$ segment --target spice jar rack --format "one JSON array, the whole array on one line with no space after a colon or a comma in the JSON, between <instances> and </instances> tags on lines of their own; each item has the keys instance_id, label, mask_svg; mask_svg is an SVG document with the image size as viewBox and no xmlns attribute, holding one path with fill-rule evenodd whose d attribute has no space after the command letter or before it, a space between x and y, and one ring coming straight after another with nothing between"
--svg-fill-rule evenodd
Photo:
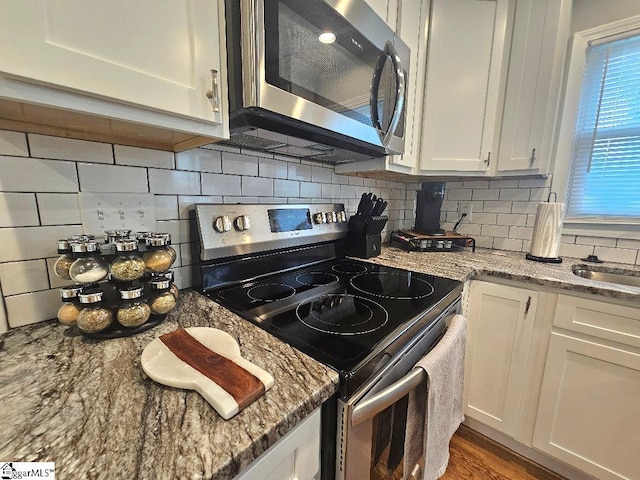
<instances>
[{"instance_id":1,"label":"spice jar rack","mask_svg":"<svg viewBox=\"0 0 640 480\"><path fill-rule=\"evenodd\" d=\"M62 304L58 312L58 319L63 325L78 329L83 336L98 339L105 339L129 336L145 331L161 323L175 306L179 292L173 281L173 273L170 268L176 259L176 252L171 246L171 237L169 233L139 232L132 239L131 230L105 231L105 243L98 243L92 235L75 236L57 241L59 256L53 271L60 278L74 281L74 285L60 289Z\"/></svg>"}]
</instances>

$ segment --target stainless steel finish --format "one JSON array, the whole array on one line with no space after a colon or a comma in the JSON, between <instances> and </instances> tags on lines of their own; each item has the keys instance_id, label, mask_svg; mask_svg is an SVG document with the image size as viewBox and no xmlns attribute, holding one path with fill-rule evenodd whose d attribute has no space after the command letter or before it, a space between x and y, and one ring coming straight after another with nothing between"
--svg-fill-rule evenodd
<instances>
[{"instance_id":1,"label":"stainless steel finish","mask_svg":"<svg viewBox=\"0 0 640 480\"><path fill-rule=\"evenodd\" d=\"M264 204L260 205L252 204L199 204L194 207L197 225L201 242L200 249L200 260L205 261L228 256L267 251L271 249L307 245L313 243L340 239L346 237L348 226L346 222L338 223L326 223L318 224L314 223L317 214L322 214L326 216L326 212L344 212L344 204L324 204L302 205L289 204L279 205ZM272 233L267 211L272 209L307 209L312 220L311 229ZM231 228L231 221L229 220L229 229L219 233L218 229L224 222L224 218L236 218L244 215L251 218L251 229L246 231L238 231Z\"/></svg>"},{"instance_id":2,"label":"stainless steel finish","mask_svg":"<svg viewBox=\"0 0 640 480\"><path fill-rule=\"evenodd\" d=\"M572 270L574 275L584 278L596 281L626 285L636 287L640 287L640 272L634 272L624 273L624 271L611 272L594 270L585 265L573 265Z\"/></svg>"},{"instance_id":3,"label":"stainless steel finish","mask_svg":"<svg viewBox=\"0 0 640 480\"><path fill-rule=\"evenodd\" d=\"M205 92L205 95L211 100L212 104L212 110L216 113L220 111L219 88L218 83L218 71L211 68L212 84L212 89Z\"/></svg>"},{"instance_id":4,"label":"stainless steel finish","mask_svg":"<svg viewBox=\"0 0 640 480\"><path fill-rule=\"evenodd\" d=\"M138 241L134 239L128 240L119 240L115 242L115 248L117 252L127 252L136 251L138 247Z\"/></svg>"},{"instance_id":5,"label":"stainless steel finish","mask_svg":"<svg viewBox=\"0 0 640 480\"><path fill-rule=\"evenodd\" d=\"M136 288L132 288L120 290L120 297L123 299L133 299L142 297L143 291L143 287L134 287Z\"/></svg>"},{"instance_id":6,"label":"stainless steel finish","mask_svg":"<svg viewBox=\"0 0 640 480\"><path fill-rule=\"evenodd\" d=\"M78 296L81 304L89 304L101 302L103 297L103 292L101 291L94 291L96 292L92 292L84 294L79 294Z\"/></svg>"},{"instance_id":7,"label":"stainless steel finish","mask_svg":"<svg viewBox=\"0 0 640 480\"><path fill-rule=\"evenodd\" d=\"M428 313L412 326L410 340L398 341L403 347L391 353L384 367L347 399L338 401L338 422L337 442L338 448L336 466L336 480L351 480L357 472L361 478L369 478L363 475L370 469L373 431L373 417L379 412L392 405L419 385L422 375L426 375L422 369L415 370L414 365L426 354L427 350L439 337L439 327L447 322L449 317L460 311L462 285L441 300L439 308ZM372 355L379 355L379 351Z\"/></svg>"},{"instance_id":8,"label":"stainless steel finish","mask_svg":"<svg viewBox=\"0 0 640 480\"><path fill-rule=\"evenodd\" d=\"M425 381L427 377L426 372L421 368L415 368L407 375L382 391L358 405L352 410L351 421L352 426L356 426L366 420L370 419L380 412L387 408L412 391Z\"/></svg>"},{"instance_id":9,"label":"stainless steel finish","mask_svg":"<svg viewBox=\"0 0 640 480\"><path fill-rule=\"evenodd\" d=\"M68 287L64 287L59 289L60 293L62 299L78 298L79 293L83 290L81 286L70 286Z\"/></svg>"},{"instance_id":10,"label":"stainless steel finish","mask_svg":"<svg viewBox=\"0 0 640 480\"><path fill-rule=\"evenodd\" d=\"M324 212L319 212L315 214L314 215L313 217L315 225L316 224L321 224L326 223L326 216Z\"/></svg>"},{"instance_id":11,"label":"stainless steel finish","mask_svg":"<svg viewBox=\"0 0 640 480\"><path fill-rule=\"evenodd\" d=\"M240 20L241 38L240 53L242 61L242 99L244 108L257 107L300 121L302 127L306 123L381 147L389 154L403 153L404 149L404 138L395 136L395 128L390 128L385 142L377 129L288 92L267 83L265 76L264 0L240 0ZM371 42L382 51L388 41L392 40L396 51L395 57L402 60L396 67L409 64L410 50L381 18L362 0L317 0L327 4L341 15ZM400 67L401 72L398 90L402 90L402 102L397 105L398 114L394 121L396 127L401 119L405 84L404 71ZM318 160L326 159L336 164L342 159L319 155ZM235 144L234 137L243 135L232 132L231 138L227 143ZM293 156L313 157L312 152ZM261 148L256 145L256 149L273 150L274 147ZM293 146L298 147L294 144L286 144L279 147Z\"/></svg>"}]
</instances>

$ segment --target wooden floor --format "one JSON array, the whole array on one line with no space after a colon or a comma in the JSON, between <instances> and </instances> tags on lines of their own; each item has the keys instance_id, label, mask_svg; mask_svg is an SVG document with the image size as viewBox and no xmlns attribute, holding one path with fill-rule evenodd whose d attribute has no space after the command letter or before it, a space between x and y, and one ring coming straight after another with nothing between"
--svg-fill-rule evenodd
<instances>
[{"instance_id":1,"label":"wooden floor","mask_svg":"<svg viewBox=\"0 0 640 480\"><path fill-rule=\"evenodd\" d=\"M450 459L446 474L439 480L562 480L566 479L538 465L467 427L462 425L453 437L450 446Z\"/></svg>"}]
</instances>

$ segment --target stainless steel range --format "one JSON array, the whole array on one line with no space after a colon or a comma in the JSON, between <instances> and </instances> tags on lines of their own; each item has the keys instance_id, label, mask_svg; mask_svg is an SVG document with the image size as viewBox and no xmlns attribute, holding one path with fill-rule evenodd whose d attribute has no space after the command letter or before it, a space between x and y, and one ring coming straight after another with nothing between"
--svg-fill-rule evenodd
<instances>
[{"instance_id":1,"label":"stainless steel range","mask_svg":"<svg viewBox=\"0 0 640 480\"><path fill-rule=\"evenodd\" d=\"M293 205L219 205L195 205L192 224L197 233L200 264L195 279L206 295L308 355L339 372L340 382L338 393L323 406L322 479L403 478L403 471L408 468L417 477L420 467L403 465L408 394L418 386L418 377L412 373L413 366L435 345L446 329L446 317L458 311L463 284L457 281L361 261L344 255L348 226L343 204Z\"/></svg>"}]
</instances>

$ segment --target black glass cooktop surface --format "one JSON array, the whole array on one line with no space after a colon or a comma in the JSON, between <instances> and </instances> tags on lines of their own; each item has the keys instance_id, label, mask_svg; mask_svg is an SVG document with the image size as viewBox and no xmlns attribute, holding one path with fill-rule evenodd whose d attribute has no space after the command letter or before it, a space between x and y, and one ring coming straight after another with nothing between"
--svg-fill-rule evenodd
<instances>
[{"instance_id":1,"label":"black glass cooktop surface","mask_svg":"<svg viewBox=\"0 0 640 480\"><path fill-rule=\"evenodd\" d=\"M350 372L377 347L394 339L396 335L430 310L451 292L460 286L460 282L439 277L344 258L329 261L310 267L227 287L206 293L214 300L319 361L341 372Z\"/></svg>"}]
</instances>

